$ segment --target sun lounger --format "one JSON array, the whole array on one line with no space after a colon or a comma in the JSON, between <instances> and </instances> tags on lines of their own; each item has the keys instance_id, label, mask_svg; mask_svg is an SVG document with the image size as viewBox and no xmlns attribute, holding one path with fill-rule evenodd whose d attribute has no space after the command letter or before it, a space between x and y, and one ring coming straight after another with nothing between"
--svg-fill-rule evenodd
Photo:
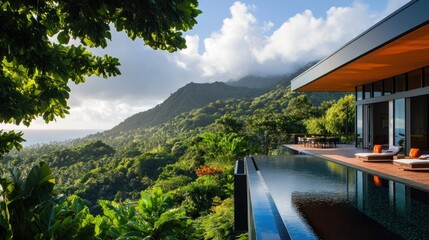
<instances>
[{"instance_id":1,"label":"sun lounger","mask_svg":"<svg viewBox=\"0 0 429 240\"><path fill-rule=\"evenodd\" d=\"M425 171L429 170L429 155L422 155L418 158L406 159L399 159L393 160L393 164L397 166L400 166L398 167L405 170L418 171Z\"/></svg>"},{"instance_id":2,"label":"sun lounger","mask_svg":"<svg viewBox=\"0 0 429 240\"><path fill-rule=\"evenodd\" d=\"M364 161L392 161L394 157L395 156L400 152L401 148L401 146L393 146L386 150L381 153L357 153L356 152L355 157Z\"/></svg>"}]
</instances>

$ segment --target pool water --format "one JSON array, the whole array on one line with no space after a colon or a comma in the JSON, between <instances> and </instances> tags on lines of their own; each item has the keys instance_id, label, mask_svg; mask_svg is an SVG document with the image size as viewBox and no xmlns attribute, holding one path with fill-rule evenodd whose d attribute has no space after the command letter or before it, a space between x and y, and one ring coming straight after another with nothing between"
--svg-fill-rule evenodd
<instances>
[{"instance_id":1,"label":"pool water","mask_svg":"<svg viewBox=\"0 0 429 240\"><path fill-rule=\"evenodd\" d=\"M332 162L308 155L288 155L284 156L256 156L254 159L269 193L272 198L289 234L292 239L429 239L429 193L405 185Z\"/></svg>"}]
</instances>

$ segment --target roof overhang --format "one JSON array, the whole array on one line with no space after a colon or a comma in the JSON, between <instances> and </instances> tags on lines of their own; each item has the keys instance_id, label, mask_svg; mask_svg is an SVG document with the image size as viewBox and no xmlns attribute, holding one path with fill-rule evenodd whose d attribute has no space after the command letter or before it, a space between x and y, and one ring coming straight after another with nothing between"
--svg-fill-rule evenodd
<instances>
[{"instance_id":1,"label":"roof overhang","mask_svg":"<svg viewBox=\"0 0 429 240\"><path fill-rule=\"evenodd\" d=\"M353 92L356 86L387 78L429 65L429 1L425 0L415 0L410 2L375 25L360 35L332 54L316 64L302 74L292 80L291 87L293 91L304 91L317 92L321 91L332 92Z\"/></svg>"}]
</instances>

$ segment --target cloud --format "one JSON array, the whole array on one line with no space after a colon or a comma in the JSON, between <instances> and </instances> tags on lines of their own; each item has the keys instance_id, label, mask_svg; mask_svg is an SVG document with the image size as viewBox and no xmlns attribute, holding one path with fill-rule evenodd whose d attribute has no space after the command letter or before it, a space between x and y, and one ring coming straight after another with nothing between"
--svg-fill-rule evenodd
<instances>
[{"instance_id":1,"label":"cloud","mask_svg":"<svg viewBox=\"0 0 429 240\"><path fill-rule=\"evenodd\" d=\"M263 64L269 60L277 60L286 63L303 63L319 59L326 56L345 43L372 25L375 19L375 15L371 14L366 5L360 4L356 4L351 7L333 7L328 10L326 14L326 18L315 18L309 9L292 17L286 22L270 36L268 36L264 46L252 50L259 64Z\"/></svg>"},{"instance_id":2,"label":"cloud","mask_svg":"<svg viewBox=\"0 0 429 240\"><path fill-rule=\"evenodd\" d=\"M248 12L246 5L236 2L230 9L232 17L223 21L223 25L220 31L214 33L208 38L204 40L205 51L202 55L202 60L200 66L203 71L203 76L212 76L218 74L230 73L234 77L244 76L249 70L249 66L253 61L251 52L249 46L254 41L253 37L257 36L256 32L256 20L253 15Z\"/></svg>"},{"instance_id":3,"label":"cloud","mask_svg":"<svg viewBox=\"0 0 429 240\"><path fill-rule=\"evenodd\" d=\"M140 102L137 104L130 104L123 101L117 100L108 101L104 100L97 100L91 99L84 102L86 103L71 109L71 114L64 119L58 119L56 124L61 128L68 126L74 126L74 123L80 123L77 128L98 129L107 129L112 127L112 123L116 125L124 120L124 116L130 116L136 113L147 110L157 103L155 102Z\"/></svg>"},{"instance_id":4,"label":"cloud","mask_svg":"<svg viewBox=\"0 0 429 240\"><path fill-rule=\"evenodd\" d=\"M231 17L224 20L223 25L219 31L215 32L209 37L203 40L205 49L198 56L195 50L199 44L197 35L190 37L193 51L183 51L175 58L178 65L188 70L201 73L203 77L215 79L238 79L247 75L274 75L287 73L295 67L324 57L372 25L379 18L379 14L370 11L369 6L358 2L349 7L331 7L323 18L316 18L310 10L306 10L290 18L271 33L267 34L275 26L270 22L260 24L251 12L255 7L236 1L230 8Z\"/></svg>"},{"instance_id":5,"label":"cloud","mask_svg":"<svg viewBox=\"0 0 429 240\"><path fill-rule=\"evenodd\" d=\"M73 89L72 94L76 94L82 97L89 96L95 99L112 100L121 100L128 101L137 99L144 100L163 99L165 95L176 90L178 86L183 85L185 81L181 81L180 69L167 58L168 53L161 51L157 51L143 45L141 40L133 41L129 39L122 33L114 33L113 40L107 49L103 50L96 49L95 53L99 55L107 53L120 59L121 65L120 69L122 73L120 76L107 79L92 77L84 84L76 86L72 86Z\"/></svg>"},{"instance_id":6,"label":"cloud","mask_svg":"<svg viewBox=\"0 0 429 240\"><path fill-rule=\"evenodd\" d=\"M151 108L159 102L144 101L132 104L119 100L114 100L106 101L108 100L85 99L80 102L74 103L70 110L70 114L63 118L58 118L54 121L47 124L40 117L31 123L31 129L109 129L123 121L127 117L142 111L145 111ZM16 125L10 125L2 124L0 128L7 129L17 129ZM26 129L25 125L17 128L20 129Z\"/></svg>"},{"instance_id":7,"label":"cloud","mask_svg":"<svg viewBox=\"0 0 429 240\"><path fill-rule=\"evenodd\" d=\"M223 24L220 30L211 34L211 36L203 40L204 44L203 54L199 54L197 50L199 49L199 42L195 42L200 38L197 36L187 36L187 42L188 48L192 49L191 51L185 50L175 55L175 60L177 64L186 66L185 68L200 74L205 81L223 80L224 81L233 78L238 78L248 74L254 61L252 51L248 46L258 41L253 37L259 37L258 31L260 31L256 18L248 11L249 6L239 2L235 2L230 9L231 17L224 19Z\"/></svg>"}]
</instances>

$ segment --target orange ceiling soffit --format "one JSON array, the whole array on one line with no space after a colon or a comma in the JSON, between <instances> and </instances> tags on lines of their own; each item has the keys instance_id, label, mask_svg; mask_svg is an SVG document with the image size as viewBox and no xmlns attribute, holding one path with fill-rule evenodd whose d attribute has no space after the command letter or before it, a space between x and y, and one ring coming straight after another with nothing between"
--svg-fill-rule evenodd
<instances>
[{"instance_id":1,"label":"orange ceiling soffit","mask_svg":"<svg viewBox=\"0 0 429 240\"><path fill-rule=\"evenodd\" d=\"M388 78L414 70L422 67L429 66L429 11L424 11L421 9L429 9L429 1L411 1L351 41L334 53L313 66L305 72L294 79L291 84L293 91L312 91L316 92L320 91L333 92L353 92L357 86Z\"/></svg>"}]
</instances>

